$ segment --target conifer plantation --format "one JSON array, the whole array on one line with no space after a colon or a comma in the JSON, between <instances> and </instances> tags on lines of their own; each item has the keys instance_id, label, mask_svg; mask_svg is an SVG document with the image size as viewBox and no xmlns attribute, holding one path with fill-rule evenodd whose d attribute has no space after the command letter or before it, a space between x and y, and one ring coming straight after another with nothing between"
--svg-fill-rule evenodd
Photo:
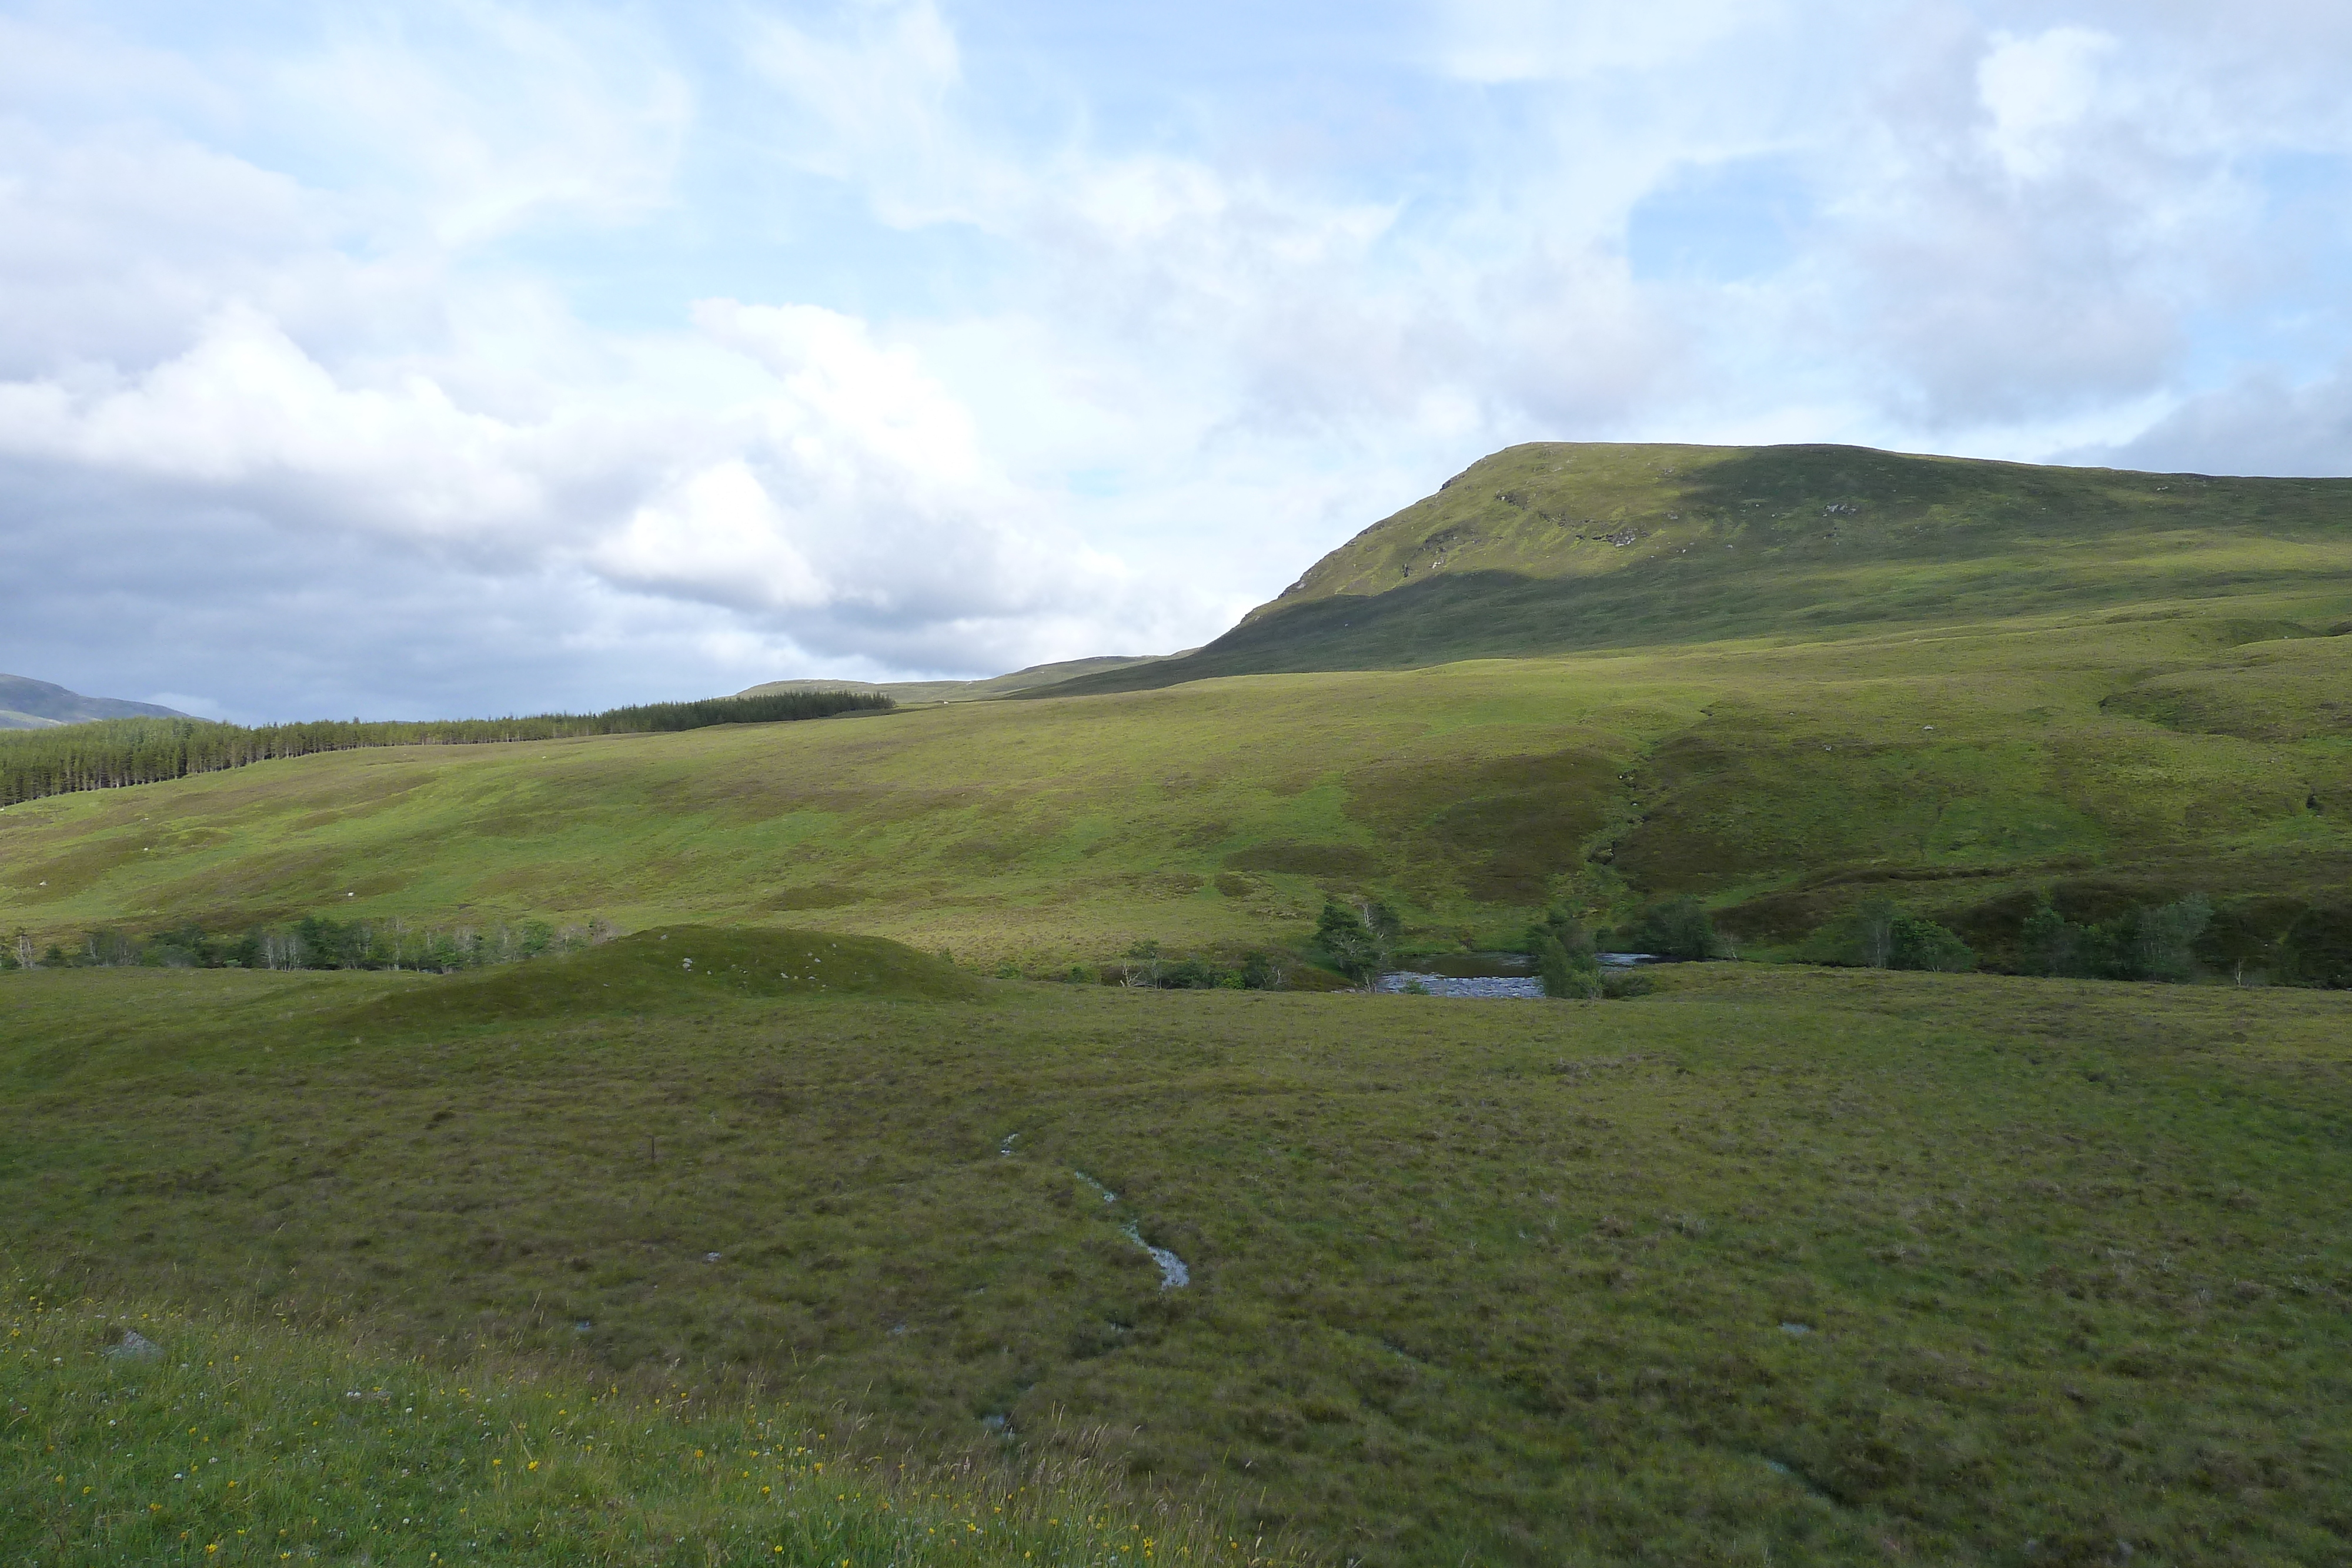
<instances>
[{"instance_id":1,"label":"conifer plantation","mask_svg":"<svg viewBox=\"0 0 2352 1568\"><path fill-rule=\"evenodd\" d=\"M718 725L776 723L890 709L894 702L886 695L844 692L794 692L619 707L593 715L551 714L494 719L409 722L312 721L247 727L197 719L117 718L27 731L0 731L0 806L79 790L116 789L325 752L379 747L483 745L607 735L675 732Z\"/></svg>"}]
</instances>

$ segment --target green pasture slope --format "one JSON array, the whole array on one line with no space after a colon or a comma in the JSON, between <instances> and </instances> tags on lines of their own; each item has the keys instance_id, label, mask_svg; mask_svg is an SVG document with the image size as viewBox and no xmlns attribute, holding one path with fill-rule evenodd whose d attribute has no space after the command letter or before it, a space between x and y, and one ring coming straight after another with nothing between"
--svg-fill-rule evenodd
<instances>
[{"instance_id":1,"label":"green pasture slope","mask_svg":"<svg viewBox=\"0 0 2352 1568\"><path fill-rule=\"evenodd\" d=\"M1226 1540L1368 1563L2308 1563L2352 1552L2347 1014L2340 993L1711 965L1666 971L1656 994L1621 1003L1484 1004L1354 995L1169 993L982 980L884 942L678 927L467 977L89 969L0 975L0 1239L47 1301L244 1303L242 1319L171 1322L164 1376L100 1356L123 1312L16 1312L0 1375L9 1440L0 1507L12 1557L46 1563L303 1561L453 1562L1190 1561ZM923 1532L978 1512L964 1500L816 1484L796 1413L856 1410L860 1484L889 1481L893 1453L992 1456L1005 1488L1057 1469L1093 1431L1087 1529L1052 1554L1057 1506L1020 1511L995 1556L966 1556ZM1156 1499L1231 1522L1152 1558ZM488 1401L483 1354L522 1371L521 1406ZM876 1497L929 1510L919 1531L880 1529ZM1191 1282L1167 1290L1144 1242L1181 1257ZM774 1553L787 1522L839 1547Z\"/></svg>"},{"instance_id":2,"label":"green pasture slope","mask_svg":"<svg viewBox=\"0 0 2352 1568\"><path fill-rule=\"evenodd\" d=\"M1236 677L1105 696L957 705L814 723L490 747L389 748L282 761L156 786L55 798L0 810L0 928L71 946L92 926L238 928L318 912L435 925L531 915L620 923L823 924L1045 972L1112 956L1147 937L1187 950L1301 941L1327 892L1384 897L1423 945L1515 941L1530 911L1557 897L1608 910L1647 896L1695 892L1754 953L1793 943L1853 901L1883 892L1948 922L1996 958L2041 892L2082 919L2201 891L2221 904L2207 961L2263 974L2297 913L2352 890L2352 637L2288 635L2352 610L2344 594L2157 605L1785 643L1757 641L1380 671Z\"/></svg>"}]
</instances>

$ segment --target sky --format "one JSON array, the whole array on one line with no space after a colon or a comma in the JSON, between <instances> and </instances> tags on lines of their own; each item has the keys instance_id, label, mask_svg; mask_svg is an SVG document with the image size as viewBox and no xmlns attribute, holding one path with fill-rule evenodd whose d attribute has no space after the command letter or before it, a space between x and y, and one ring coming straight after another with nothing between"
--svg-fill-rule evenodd
<instances>
[{"instance_id":1,"label":"sky","mask_svg":"<svg viewBox=\"0 0 2352 1568\"><path fill-rule=\"evenodd\" d=\"M2221 473L2352 476L2352 8L2336 0L1467 0L1151 4L1030 0L594 5L0 4L0 670L242 722L575 710L730 692L772 678L984 675L1049 660L1200 644L1337 545L1495 449L1525 440L1827 441L1981 456Z\"/></svg>"}]
</instances>

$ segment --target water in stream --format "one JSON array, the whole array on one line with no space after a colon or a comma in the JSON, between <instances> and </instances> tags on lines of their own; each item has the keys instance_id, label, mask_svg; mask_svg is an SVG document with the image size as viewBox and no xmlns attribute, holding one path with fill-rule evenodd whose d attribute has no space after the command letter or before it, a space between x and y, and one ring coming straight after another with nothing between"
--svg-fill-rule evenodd
<instances>
[{"instance_id":1,"label":"water in stream","mask_svg":"<svg viewBox=\"0 0 2352 1568\"><path fill-rule=\"evenodd\" d=\"M1190 1283L1189 1268L1180 1257L1171 1250L1151 1245L1141 1238L1138 1222L1130 1218L1123 1228L1122 1233L1131 1241L1148 1252L1161 1271L1161 1290L1185 1287ZM1117 1194L1083 1171L1073 1171L1076 1179L1098 1194L1106 1205L1117 1202Z\"/></svg>"},{"instance_id":2,"label":"water in stream","mask_svg":"<svg viewBox=\"0 0 2352 1568\"><path fill-rule=\"evenodd\" d=\"M1395 971L1381 974L1375 984L1374 990L1388 994L1404 993L1409 986L1417 982L1430 996L1496 998L1540 998L1544 994L1540 980L1529 976L1450 977L1417 971Z\"/></svg>"},{"instance_id":3,"label":"water in stream","mask_svg":"<svg viewBox=\"0 0 2352 1568\"><path fill-rule=\"evenodd\" d=\"M1539 979L1525 972L1530 961L1516 954L1475 954L1442 961L1442 972L1402 970L1381 973L1372 988L1383 994L1401 994L1417 983L1424 993L1437 997L1520 999L1540 998L1545 995ZM1659 962L1654 955L1636 953L1601 953L1595 956L1605 968L1625 968Z\"/></svg>"}]
</instances>

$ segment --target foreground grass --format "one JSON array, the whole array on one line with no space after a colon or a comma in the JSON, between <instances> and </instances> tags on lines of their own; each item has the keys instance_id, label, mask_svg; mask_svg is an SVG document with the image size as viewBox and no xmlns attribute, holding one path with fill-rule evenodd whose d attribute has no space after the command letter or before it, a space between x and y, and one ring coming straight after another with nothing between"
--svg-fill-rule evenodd
<instances>
[{"instance_id":1,"label":"foreground grass","mask_svg":"<svg viewBox=\"0 0 2352 1568\"><path fill-rule=\"evenodd\" d=\"M854 1422L757 1398L716 1397L663 1380L595 1383L578 1374L489 1357L436 1365L353 1343L348 1333L47 1300L20 1277L0 1318L0 1554L22 1564L302 1563L852 1565L930 1563L1087 1565L1274 1561L1265 1552L1213 1532L1194 1509L1139 1510L1107 1486L1097 1468L1066 1461L1026 1475L1005 1464L895 1462L859 1446ZM126 1332L150 1342L140 1357L121 1351Z\"/></svg>"},{"instance_id":2,"label":"foreground grass","mask_svg":"<svg viewBox=\"0 0 2352 1568\"><path fill-rule=\"evenodd\" d=\"M1336 1557L1387 1563L1859 1562L2233 1563L2341 1561L2352 1543L2352 1380L2340 1343L2352 1283L2352 1015L2341 995L1703 966L1665 972L1657 996L1599 1006L982 985L966 1002L905 995L743 997L683 977L607 1002L592 967L620 943L536 971L575 1005L468 1020L465 998L514 979L94 971L0 978L0 1239L76 1291L219 1292L369 1324L430 1357L490 1345L709 1387L772 1386L803 1408L848 1403L898 1442L1055 1457L1070 1428L1100 1427L1127 1485L1214 1497L1255 1536L1291 1531ZM1129 1229L1189 1263L1192 1284L1168 1291Z\"/></svg>"}]
</instances>

